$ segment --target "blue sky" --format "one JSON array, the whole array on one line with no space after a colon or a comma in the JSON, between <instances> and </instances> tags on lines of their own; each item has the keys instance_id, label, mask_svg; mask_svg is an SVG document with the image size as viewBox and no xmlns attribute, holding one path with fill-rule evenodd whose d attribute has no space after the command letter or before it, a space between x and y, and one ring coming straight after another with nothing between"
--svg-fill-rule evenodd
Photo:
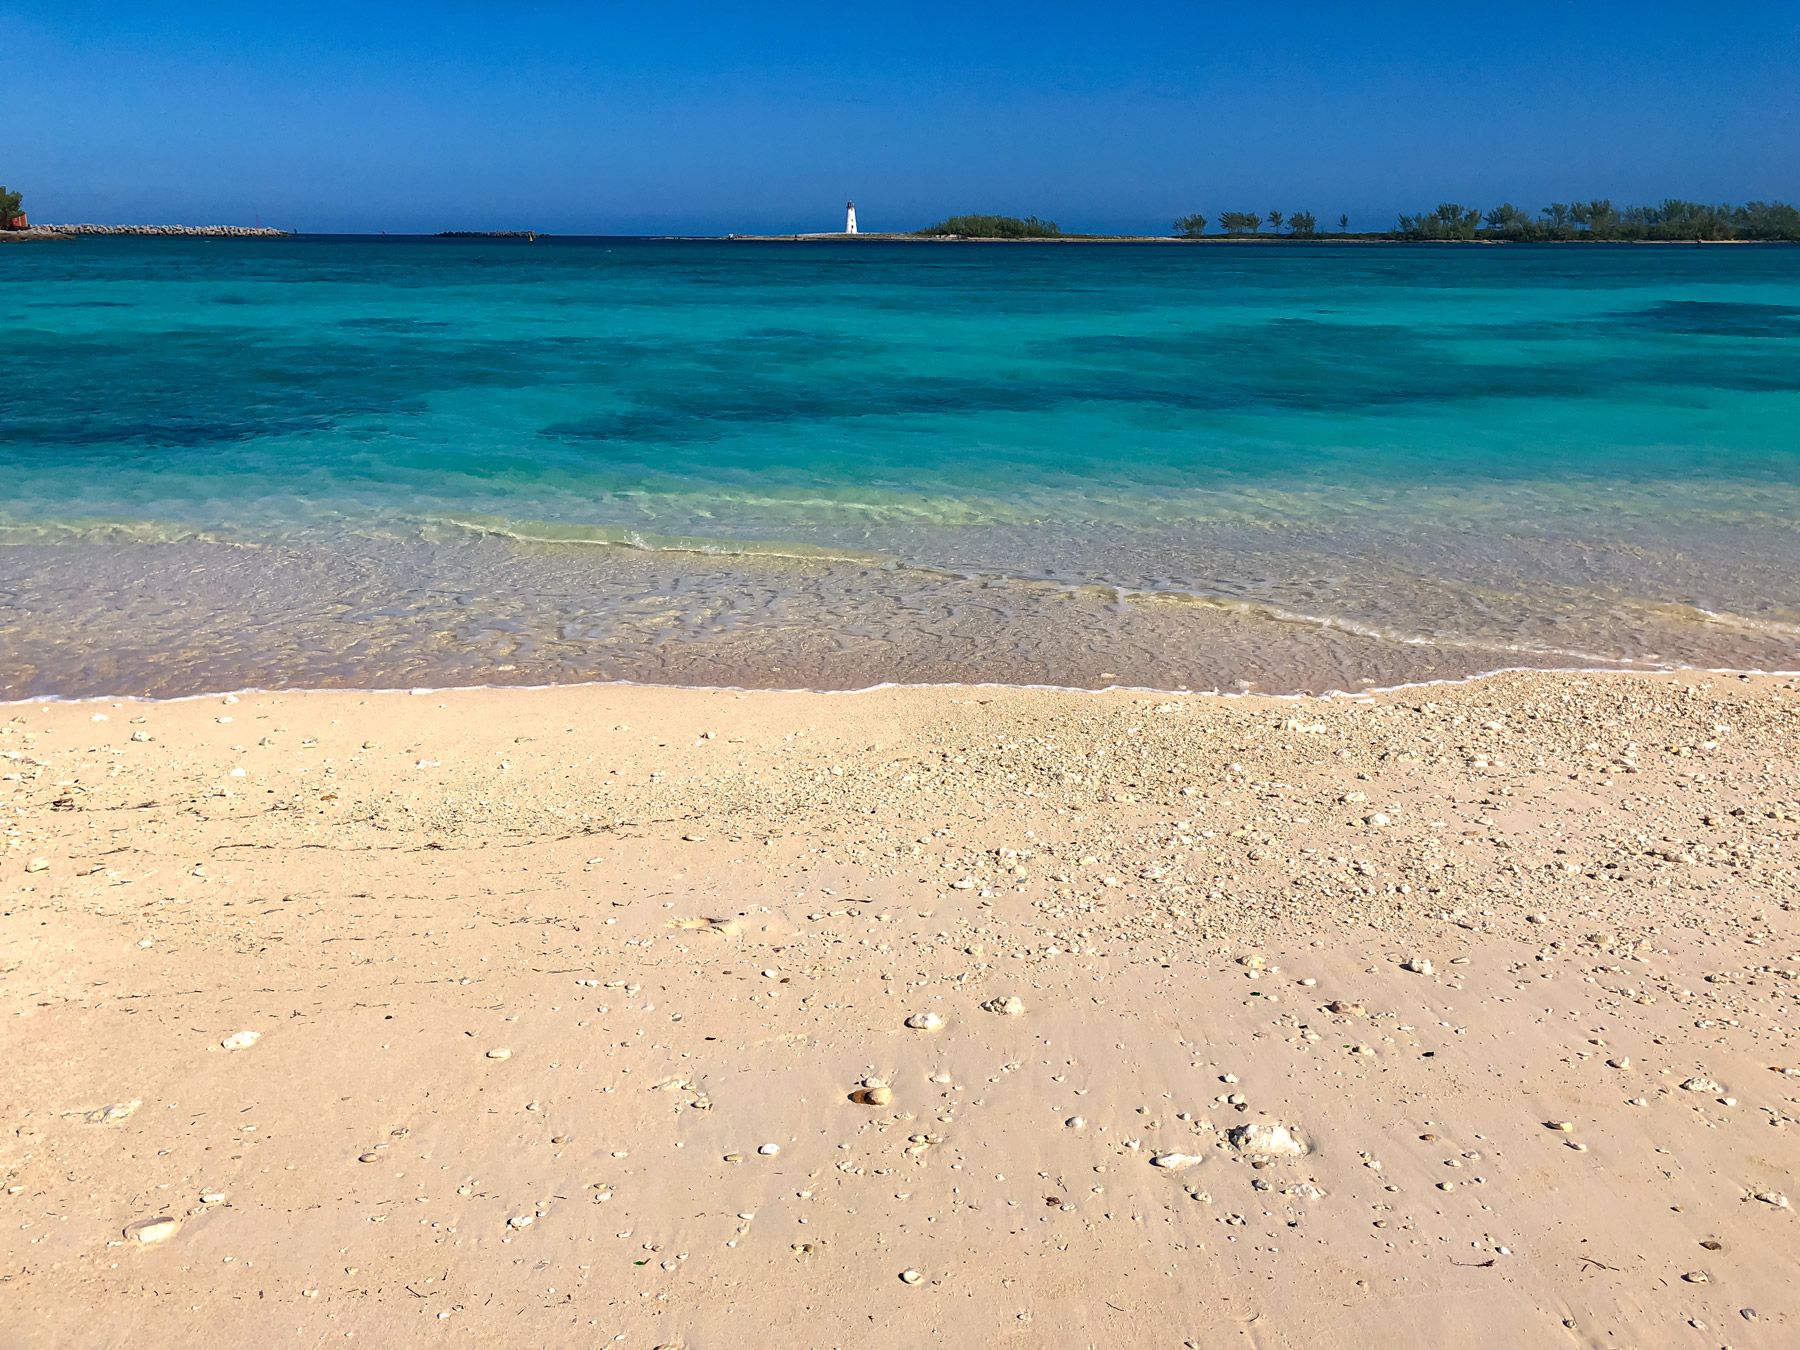
<instances>
[{"instance_id":1,"label":"blue sky","mask_svg":"<svg viewBox=\"0 0 1800 1350\"><path fill-rule=\"evenodd\" d=\"M1371 228L1443 199L1536 206L1561 198L1800 198L1800 6L1792 3L1368 3L1252 5L1006 3L955 5L470 2L271 5L0 0L0 181L24 191L33 214L47 220L273 223L311 231L526 227L573 232L713 232L837 228L844 198L855 196L865 228L912 228L956 210L1037 213L1079 229L1161 230L1185 211L1304 209Z\"/></svg>"}]
</instances>

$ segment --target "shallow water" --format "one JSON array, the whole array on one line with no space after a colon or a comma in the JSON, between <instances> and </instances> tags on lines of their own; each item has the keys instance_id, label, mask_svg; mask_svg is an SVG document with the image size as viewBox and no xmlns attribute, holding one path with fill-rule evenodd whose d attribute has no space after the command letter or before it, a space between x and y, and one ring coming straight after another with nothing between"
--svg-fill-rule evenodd
<instances>
[{"instance_id":1,"label":"shallow water","mask_svg":"<svg viewBox=\"0 0 1800 1350\"><path fill-rule=\"evenodd\" d=\"M516 242L305 239L277 242L93 239L0 251L0 696L189 692L245 686L454 684L618 678L710 684L851 687L895 679L1316 691L1465 675L1506 665L1800 667L1800 248L814 245L603 240Z\"/></svg>"}]
</instances>

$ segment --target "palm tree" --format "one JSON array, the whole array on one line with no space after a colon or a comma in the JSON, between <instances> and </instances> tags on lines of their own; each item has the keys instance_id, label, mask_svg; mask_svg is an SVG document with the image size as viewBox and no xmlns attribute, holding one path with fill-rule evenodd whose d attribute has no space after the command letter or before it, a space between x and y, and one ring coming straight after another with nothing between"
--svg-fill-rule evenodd
<instances>
[{"instance_id":1,"label":"palm tree","mask_svg":"<svg viewBox=\"0 0 1800 1350\"><path fill-rule=\"evenodd\" d=\"M1338 221L1340 232L1343 233L1347 232L1348 224L1348 218L1347 213L1341 213Z\"/></svg>"},{"instance_id":2,"label":"palm tree","mask_svg":"<svg viewBox=\"0 0 1800 1350\"><path fill-rule=\"evenodd\" d=\"M1203 235L1208 223L1207 217L1197 213L1179 218L1174 222L1174 228L1177 234L1186 238L1196 238Z\"/></svg>"},{"instance_id":3,"label":"palm tree","mask_svg":"<svg viewBox=\"0 0 1800 1350\"><path fill-rule=\"evenodd\" d=\"M1284 218L1284 214L1280 211L1271 210L1266 216L1271 226L1276 232L1280 231Z\"/></svg>"}]
</instances>

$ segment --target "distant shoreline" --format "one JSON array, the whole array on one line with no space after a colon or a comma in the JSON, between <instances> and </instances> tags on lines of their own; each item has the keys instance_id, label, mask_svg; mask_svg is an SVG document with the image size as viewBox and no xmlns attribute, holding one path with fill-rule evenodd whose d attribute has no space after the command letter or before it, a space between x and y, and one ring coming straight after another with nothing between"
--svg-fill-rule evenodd
<instances>
[{"instance_id":1,"label":"distant shoreline","mask_svg":"<svg viewBox=\"0 0 1800 1350\"><path fill-rule=\"evenodd\" d=\"M1269 246L1312 245L1351 246L1438 246L1469 247L1563 245L1582 247L1617 244L1669 247L1767 245L1794 247L1794 241L1735 239L1726 240L1658 239L1619 240L1607 239L1415 239L1383 234L1318 235L1311 236L1277 235L1202 236L1070 235L1027 237L1001 237L864 232L852 235L839 232L774 235L727 235L718 237L730 242L769 243L864 243L1041 245L1123 244L1201 246ZM674 239L692 236L649 236Z\"/></svg>"},{"instance_id":2,"label":"distant shoreline","mask_svg":"<svg viewBox=\"0 0 1800 1350\"><path fill-rule=\"evenodd\" d=\"M425 240L550 242L583 239L615 239L679 243L860 244L1077 246L1082 245L1164 245L1226 247L1285 247L1289 246L1386 247L1598 246L1615 245L1666 247L1760 246L1795 247L1798 241L1773 239L1510 239L1506 238L1418 239L1383 233L1312 235L1214 235L1195 237L1164 235L1064 235L1033 237L999 237L882 232L694 235L670 234L614 235L559 234L525 230L351 233L290 231L270 227L82 224L37 226L20 231L0 231L0 242L38 242L100 237L240 239L335 239L411 241Z\"/></svg>"}]
</instances>

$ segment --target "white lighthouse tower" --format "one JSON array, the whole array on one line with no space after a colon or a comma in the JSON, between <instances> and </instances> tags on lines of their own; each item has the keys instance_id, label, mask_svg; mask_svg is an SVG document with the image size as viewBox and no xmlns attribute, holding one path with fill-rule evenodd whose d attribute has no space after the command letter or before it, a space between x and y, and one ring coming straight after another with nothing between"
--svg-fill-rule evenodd
<instances>
[{"instance_id":1,"label":"white lighthouse tower","mask_svg":"<svg viewBox=\"0 0 1800 1350\"><path fill-rule=\"evenodd\" d=\"M849 235L854 235L858 233L858 225L855 205L852 201L847 203L847 212L845 228L844 232Z\"/></svg>"}]
</instances>

